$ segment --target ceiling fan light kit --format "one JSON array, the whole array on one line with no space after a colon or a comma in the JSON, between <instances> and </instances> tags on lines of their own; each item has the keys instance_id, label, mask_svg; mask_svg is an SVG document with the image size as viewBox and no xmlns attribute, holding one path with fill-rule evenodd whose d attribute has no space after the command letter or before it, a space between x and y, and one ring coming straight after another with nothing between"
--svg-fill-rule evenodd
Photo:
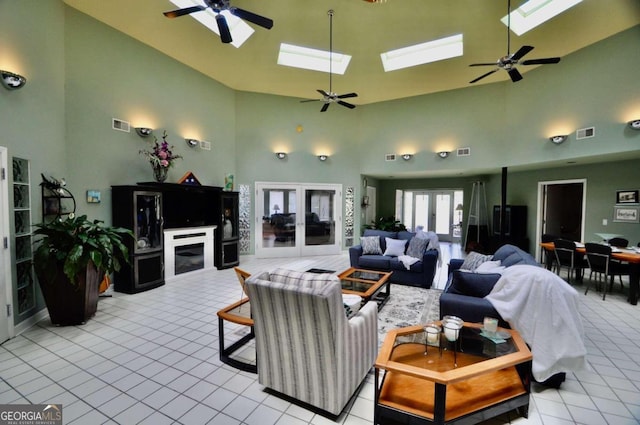
<instances>
[{"instance_id":1,"label":"ceiling fan light kit","mask_svg":"<svg viewBox=\"0 0 640 425\"><path fill-rule=\"evenodd\" d=\"M333 92L332 85L333 65L332 67L333 59L333 22L334 10L330 9L327 13L330 21L330 29L329 69L329 92L319 89L316 91L322 95L322 99L303 100L302 102L320 101L325 102L321 108L321 112L325 112L327 110L331 103L337 103L342 106L346 107L353 110L356 106L341 99L351 98L359 96L355 93L350 93L339 95Z\"/></svg>"},{"instance_id":2,"label":"ceiling fan light kit","mask_svg":"<svg viewBox=\"0 0 640 425\"><path fill-rule=\"evenodd\" d=\"M534 49L534 46L522 46L519 50L512 54L510 52L510 42L511 26L510 22L511 14L511 2L508 0L507 23L507 55L492 63L475 63L468 66L472 67L479 66L495 66L496 68L470 81L470 85L502 69L506 70L513 83L524 79L516 67L518 65L534 65L555 64L560 62L561 58L557 57L534 59L520 61L524 56Z\"/></svg>"},{"instance_id":3,"label":"ceiling fan light kit","mask_svg":"<svg viewBox=\"0 0 640 425\"><path fill-rule=\"evenodd\" d=\"M222 12L226 12L239 18L269 30L273 27L273 20L253 13L243 9L231 6L229 0L203 0L205 5L198 5L170 11L162 13L168 18L175 18L206 10L211 9L215 15L216 22L222 42L226 44L234 42L226 18Z\"/></svg>"}]
</instances>

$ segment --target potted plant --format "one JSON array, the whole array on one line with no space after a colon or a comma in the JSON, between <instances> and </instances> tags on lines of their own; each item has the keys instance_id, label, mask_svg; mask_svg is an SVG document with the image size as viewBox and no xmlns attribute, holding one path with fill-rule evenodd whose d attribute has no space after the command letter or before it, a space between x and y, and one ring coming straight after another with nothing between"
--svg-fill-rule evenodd
<instances>
[{"instance_id":1,"label":"potted plant","mask_svg":"<svg viewBox=\"0 0 640 425\"><path fill-rule=\"evenodd\" d=\"M119 270L123 261L128 262L128 250L123 240L126 237L133 237L133 233L128 229L103 226L100 220L89 221L86 215L75 217L71 214L67 219L37 224L33 235L43 236L36 242L37 246L33 256L34 267L52 323L56 325L75 325L84 323L95 314L97 308L99 283L105 275Z\"/></svg>"}]
</instances>

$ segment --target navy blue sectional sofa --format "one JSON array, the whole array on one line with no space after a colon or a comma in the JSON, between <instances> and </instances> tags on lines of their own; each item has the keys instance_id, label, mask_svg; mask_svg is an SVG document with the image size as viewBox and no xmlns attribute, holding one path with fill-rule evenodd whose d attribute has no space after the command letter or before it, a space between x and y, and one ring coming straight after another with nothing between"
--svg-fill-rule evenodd
<instances>
[{"instance_id":1,"label":"navy blue sectional sofa","mask_svg":"<svg viewBox=\"0 0 640 425\"><path fill-rule=\"evenodd\" d=\"M439 253L437 249L426 249L423 254L421 260L411 265L409 271L397 257L379 255L363 255L363 249L361 245L357 245L349 248L350 262L351 266L357 268L380 271L393 271L389 281L396 283L426 288L430 288L436 272ZM380 246L384 254L386 247L386 243L385 238L406 240L408 246L411 238L415 237L415 233L406 231L393 232L370 229L365 229L364 236L378 236L380 239Z\"/></svg>"},{"instance_id":2,"label":"navy blue sectional sofa","mask_svg":"<svg viewBox=\"0 0 640 425\"><path fill-rule=\"evenodd\" d=\"M461 271L460 268L465 260L462 259L452 259L449 264L449 276L447 285L440 298L440 317L447 315L457 316L468 322L483 322L484 316L499 318L499 326L508 328L509 324L503 320L490 302L484 299L491 291L501 275L490 273L477 273ZM507 244L498 249L493 256L492 260L501 260L501 266L507 267L517 264L540 265L531 255L515 246Z\"/></svg>"}]
</instances>

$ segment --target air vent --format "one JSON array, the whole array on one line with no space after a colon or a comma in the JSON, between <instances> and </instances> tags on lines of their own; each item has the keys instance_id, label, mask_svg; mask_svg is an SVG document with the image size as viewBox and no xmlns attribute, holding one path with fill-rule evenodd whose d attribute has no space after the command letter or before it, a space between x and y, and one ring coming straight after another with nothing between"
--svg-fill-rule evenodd
<instances>
[{"instance_id":1,"label":"air vent","mask_svg":"<svg viewBox=\"0 0 640 425\"><path fill-rule=\"evenodd\" d=\"M463 148L458 148L457 151L457 156L470 156L470 147L467 147Z\"/></svg>"},{"instance_id":2,"label":"air vent","mask_svg":"<svg viewBox=\"0 0 640 425\"><path fill-rule=\"evenodd\" d=\"M211 142L205 141L200 141L200 148L204 150L211 150Z\"/></svg>"},{"instance_id":3,"label":"air vent","mask_svg":"<svg viewBox=\"0 0 640 425\"><path fill-rule=\"evenodd\" d=\"M577 140L594 137L595 133L595 128L593 127L590 127L586 128L580 129L576 131L576 138Z\"/></svg>"},{"instance_id":4,"label":"air vent","mask_svg":"<svg viewBox=\"0 0 640 425\"><path fill-rule=\"evenodd\" d=\"M125 132L130 132L130 123L119 119L113 118L112 121L112 129L117 130Z\"/></svg>"},{"instance_id":5,"label":"air vent","mask_svg":"<svg viewBox=\"0 0 640 425\"><path fill-rule=\"evenodd\" d=\"M396 154L386 154L385 157L385 161L395 161L396 159Z\"/></svg>"}]
</instances>

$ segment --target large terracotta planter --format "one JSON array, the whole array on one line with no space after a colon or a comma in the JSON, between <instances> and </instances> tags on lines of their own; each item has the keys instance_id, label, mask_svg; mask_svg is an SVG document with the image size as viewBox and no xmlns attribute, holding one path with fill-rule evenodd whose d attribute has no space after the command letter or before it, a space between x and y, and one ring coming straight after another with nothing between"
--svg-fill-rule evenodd
<instances>
[{"instance_id":1,"label":"large terracotta planter","mask_svg":"<svg viewBox=\"0 0 640 425\"><path fill-rule=\"evenodd\" d=\"M71 283L63 271L62 264L58 266L57 272L54 280L47 276L42 276L37 272L39 282L52 324L62 326L83 324L96 313L99 294L99 286L102 276L91 262L83 273L78 274L75 283Z\"/></svg>"}]
</instances>

